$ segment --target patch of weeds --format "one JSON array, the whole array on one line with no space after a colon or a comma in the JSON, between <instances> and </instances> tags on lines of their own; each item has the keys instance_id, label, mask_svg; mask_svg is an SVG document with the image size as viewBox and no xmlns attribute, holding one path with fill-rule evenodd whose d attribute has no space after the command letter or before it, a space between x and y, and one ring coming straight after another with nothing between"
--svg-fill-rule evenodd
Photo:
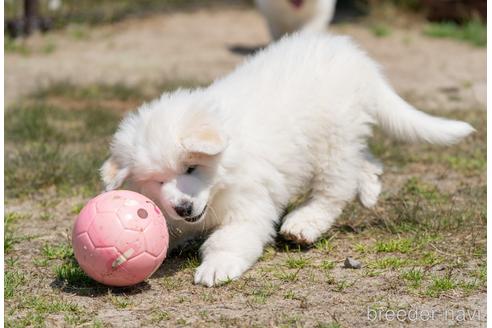
<instances>
[{"instance_id":1,"label":"patch of weeds","mask_svg":"<svg viewBox=\"0 0 492 328\"><path fill-rule=\"evenodd\" d=\"M424 274L422 270L416 269L412 269L408 271L407 271L400 274L400 277L405 280L409 283L411 287L416 288L420 287Z\"/></svg>"},{"instance_id":2,"label":"patch of weeds","mask_svg":"<svg viewBox=\"0 0 492 328\"><path fill-rule=\"evenodd\" d=\"M84 203L77 203L79 204L74 204L71 208L70 213L74 215L78 215L82 209L85 205Z\"/></svg>"},{"instance_id":3,"label":"patch of weeds","mask_svg":"<svg viewBox=\"0 0 492 328\"><path fill-rule=\"evenodd\" d=\"M387 257L379 259L378 259L370 263L369 263L368 267L372 269L397 269L407 265L408 261L408 260L400 258L394 257Z\"/></svg>"},{"instance_id":4,"label":"patch of weeds","mask_svg":"<svg viewBox=\"0 0 492 328\"><path fill-rule=\"evenodd\" d=\"M432 278L431 283L427 288L427 289L425 293L426 295L432 297L436 297L445 292L453 289L457 286L457 282L451 277L449 276L446 276L442 277L436 277Z\"/></svg>"},{"instance_id":5,"label":"patch of weeds","mask_svg":"<svg viewBox=\"0 0 492 328\"><path fill-rule=\"evenodd\" d=\"M426 183L422 181L416 177L412 177L406 182L403 188L403 192L409 195L419 197L427 200L431 202L437 202L446 199L446 194L440 193L436 186Z\"/></svg>"},{"instance_id":6,"label":"patch of weeds","mask_svg":"<svg viewBox=\"0 0 492 328\"><path fill-rule=\"evenodd\" d=\"M465 171L475 170L478 171L484 170L486 167L486 158L479 149L477 150L473 156L469 157L470 156L448 155L443 159L448 163L450 167L456 170Z\"/></svg>"},{"instance_id":7,"label":"patch of weeds","mask_svg":"<svg viewBox=\"0 0 492 328\"><path fill-rule=\"evenodd\" d=\"M476 270L474 274L476 278L480 279L479 280L482 284L486 284L487 280L487 269L486 265L483 265L479 267L480 268Z\"/></svg>"},{"instance_id":8,"label":"patch of weeds","mask_svg":"<svg viewBox=\"0 0 492 328\"><path fill-rule=\"evenodd\" d=\"M110 84L103 84L97 83L81 87L67 81L59 82L52 84L45 88L38 90L33 96L34 98L43 100L52 97L61 97L73 100L79 100L84 101L91 100L95 100L99 101L104 100L114 100L127 101L133 99L137 99L139 100L144 98L142 91L138 87L130 86L122 83Z\"/></svg>"},{"instance_id":9,"label":"patch of weeds","mask_svg":"<svg viewBox=\"0 0 492 328\"><path fill-rule=\"evenodd\" d=\"M117 296L111 293L109 293L108 296L110 301L115 307L120 309L124 309L132 305L130 298L129 298L125 296Z\"/></svg>"},{"instance_id":10,"label":"patch of weeds","mask_svg":"<svg viewBox=\"0 0 492 328\"><path fill-rule=\"evenodd\" d=\"M335 283L335 291L340 292L344 291L345 289L350 287L354 285L356 281L350 282L346 280L342 280Z\"/></svg>"},{"instance_id":11,"label":"patch of weeds","mask_svg":"<svg viewBox=\"0 0 492 328\"><path fill-rule=\"evenodd\" d=\"M41 252L44 257L50 260L57 259L67 259L73 256L73 249L71 245L63 243L64 244L58 244L54 245L48 244L44 244L41 249Z\"/></svg>"},{"instance_id":12,"label":"patch of weeds","mask_svg":"<svg viewBox=\"0 0 492 328\"><path fill-rule=\"evenodd\" d=\"M379 253L383 252L386 253L391 253L396 252L403 253L407 253L412 250L412 241L409 239L405 239L401 238L399 239L395 239L384 241L380 241L376 242L375 247L375 251Z\"/></svg>"},{"instance_id":13,"label":"patch of weeds","mask_svg":"<svg viewBox=\"0 0 492 328\"><path fill-rule=\"evenodd\" d=\"M360 243L358 243L354 245L354 251L355 251L362 254L370 252L369 251L368 245Z\"/></svg>"},{"instance_id":14,"label":"patch of weeds","mask_svg":"<svg viewBox=\"0 0 492 328\"><path fill-rule=\"evenodd\" d=\"M73 326L79 326L86 323L90 320L88 316L77 312L75 313L68 313L64 315L64 320L66 324Z\"/></svg>"},{"instance_id":15,"label":"patch of weeds","mask_svg":"<svg viewBox=\"0 0 492 328\"><path fill-rule=\"evenodd\" d=\"M296 271L283 271L283 270L274 274L275 277L284 282L294 282L298 280L298 276L301 269L297 269Z\"/></svg>"},{"instance_id":16,"label":"patch of weeds","mask_svg":"<svg viewBox=\"0 0 492 328\"><path fill-rule=\"evenodd\" d=\"M289 299L291 300L296 299L296 295L294 291L290 290L286 292L284 296L284 299Z\"/></svg>"},{"instance_id":17,"label":"patch of weeds","mask_svg":"<svg viewBox=\"0 0 492 328\"><path fill-rule=\"evenodd\" d=\"M274 294L275 290L276 290L277 286L273 284L267 284L267 285L257 288L252 292L251 296L253 297L253 301L256 303L261 304L265 304L268 297L269 297Z\"/></svg>"},{"instance_id":18,"label":"patch of weeds","mask_svg":"<svg viewBox=\"0 0 492 328\"><path fill-rule=\"evenodd\" d=\"M150 322L153 323L158 323L163 321L167 321L171 319L171 314L170 316L169 312L160 310L155 310L151 312Z\"/></svg>"},{"instance_id":19,"label":"patch of weeds","mask_svg":"<svg viewBox=\"0 0 492 328\"><path fill-rule=\"evenodd\" d=\"M297 257L289 256L288 257L285 263L288 268L291 269L302 269L309 265L310 264L310 260L301 256Z\"/></svg>"},{"instance_id":20,"label":"patch of weeds","mask_svg":"<svg viewBox=\"0 0 492 328\"><path fill-rule=\"evenodd\" d=\"M91 327L94 328L101 328L105 327L105 325L101 320L96 318L92 323Z\"/></svg>"},{"instance_id":21,"label":"patch of weeds","mask_svg":"<svg viewBox=\"0 0 492 328\"><path fill-rule=\"evenodd\" d=\"M80 312L80 308L76 304L62 300L60 301L39 296L35 297L32 297L23 305L34 309L39 313L49 313L70 312Z\"/></svg>"},{"instance_id":22,"label":"patch of weeds","mask_svg":"<svg viewBox=\"0 0 492 328\"><path fill-rule=\"evenodd\" d=\"M328 253L332 251L334 247L332 243L327 239L323 238L324 239L321 239L315 243L314 247L318 250L325 253Z\"/></svg>"},{"instance_id":23,"label":"patch of weeds","mask_svg":"<svg viewBox=\"0 0 492 328\"><path fill-rule=\"evenodd\" d=\"M427 266L431 266L439 263L442 262L442 258L435 254L435 252L426 252L417 262L417 264Z\"/></svg>"},{"instance_id":24,"label":"patch of weeds","mask_svg":"<svg viewBox=\"0 0 492 328\"><path fill-rule=\"evenodd\" d=\"M391 34L391 30L389 26L385 24L379 23L377 24L373 24L370 29L371 29L372 34L380 38L389 36Z\"/></svg>"},{"instance_id":25,"label":"patch of weeds","mask_svg":"<svg viewBox=\"0 0 492 328\"><path fill-rule=\"evenodd\" d=\"M212 303L216 301L216 299L213 294L208 292L204 292L201 297L203 301L208 303Z\"/></svg>"},{"instance_id":26,"label":"patch of weeds","mask_svg":"<svg viewBox=\"0 0 492 328\"><path fill-rule=\"evenodd\" d=\"M18 287L22 285L26 282L26 278L24 274L20 271L6 271L4 275L4 295L5 299L9 299L13 297L16 292L17 288Z\"/></svg>"},{"instance_id":27,"label":"patch of weeds","mask_svg":"<svg viewBox=\"0 0 492 328\"><path fill-rule=\"evenodd\" d=\"M21 300L20 304L17 306L28 310L27 313L11 321L6 325L13 327L20 327L33 326L38 327L46 325L46 317L50 314L63 314L73 316L80 315L82 311L76 304L63 300L59 300L45 296L33 296Z\"/></svg>"},{"instance_id":28,"label":"patch of weeds","mask_svg":"<svg viewBox=\"0 0 492 328\"><path fill-rule=\"evenodd\" d=\"M176 320L176 324L181 325L186 325L187 323L187 322L184 318L180 318Z\"/></svg>"},{"instance_id":29,"label":"patch of weeds","mask_svg":"<svg viewBox=\"0 0 492 328\"><path fill-rule=\"evenodd\" d=\"M16 53L27 56L31 53L31 51L27 46L23 39L21 38L17 39L13 39L7 35L5 35L4 40L4 49L5 53Z\"/></svg>"},{"instance_id":30,"label":"patch of weeds","mask_svg":"<svg viewBox=\"0 0 492 328\"><path fill-rule=\"evenodd\" d=\"M468 282L463 281L458 284L458 285L463 291L464 293L469 294L470 294L479 288L479 286L476 281L466 281Z\"/></svg>"},{"instance_id":31,"label":"patch of weeds","mask_svg":"<svg viewBox=\"0 0 492 328\"><path fill-rule=\"evenodd\" d=\"M42 213L41 213L39 217L40 219L40 220L44 221L48 221L54 218L53 214L52 214L48 212L44 212Z\"/></svg>"},{"instance_id":32,"label":"patch of weeds","mask_svg":"<svg viewBox=\"0 0 492 328\"><path fill-rule=\"evenodd\" d=\"M12 268L17 264L19 257L9 257L5 259L5 263L8 267Z\"/></svg>"},{"instance_id":33,"label":"patch of weeds","mask_svg":"<svg viewBox=\"0 0 492 328\"><path fill-rule=\"evenodd\" d=\"M285 318L280 326L281 328L288 327L303 327L302 321L300 317L297 315L290 315L292 316L283 317Z\"/></svg>"},{"instance_id":34,"label":"patch of weeds","mask_svg":"<svg viewBox=\"0 0 492 328\"><path fill-rule=\"evenodd\" d=\"M180 288L180 281L173 277L163 277L159 282L162 286L168 290L176 290L179 286Z\"/></svg>"},{"instance_id":35,"label":"patch of weeds","mask_svg":"<svg viewBox=\"0 0 492 328\"><path fill-rule=\"evenodd\" d=\"M46 258L36 258L32 260L32 263L37 267L47 267L49 263L49 260Z\"/></svg>"},{"instance_id":36,"label":"patch of weeds","mask_svg":"<svg viewBox=\"0 0 492 328\"><path fill-rule=\"evenodd\" d=\"M424 29L423 33L428 36L438 38L450 38L467 42L478 47L485 47L487 43L487 29L485 24L478 20L471 20L459 26L457 23L451 22L431 23Z\"/></svg>"},{"instance_id":37,"label":"patch of weeds","mask_svg":"<svg viewBox=\"0 0 492 328\"><path fill-rule=\"evenodd\" d=\"M275 256L277 252L276 251L274 247L270 246L266 248L265 249L259 261L268 261L272 260Z\"/></svg>"},{"instance_id":38,"label":"patch of weeds","mask_svg":"<svg viewBox=\"0 0 492 328\"><path fill-rule=\"evenodd\" d=\"M57 279L68 284L70 286L81 287L88 286L92 286L96 284L91 278L87 276L83 270L80 267L74 257L65 260L65 262L55 267L54 271L56 275Z\"/></svg>"},{"instance_id":39,"label":"patch of weeds","mask_svg":"<svg viewBox=\"0 0 492 328\"><path fill-rule=\"evenodd\" d=\"M329 285L333 285L337 282L336 281L332 274L328 272L326 272L325 275L325 282Z\"/></svg>"},{"instance_id":40,"label":"patch of weeds","mask_svg":"<svg viewBox=\"0 0 492 328\"><path fill-rule=\"evenodd\" d=\"M4 217L4 253L7 254L12 250L14 245L20 242L21 238L15 236L13 226L14 222L21 218L21 215L18 214L13 212L9 212L11 213L6 213Z\"/></svg>"},{"instance_id":41,"label":"patch of weeds","mask_svg":"<svg viewBox=\"0 0 492 328\"><path fill-rule=\"evenodd\" d=\"M194 255L187 257L184 263L183 264L182 269L188 269L192 270L197 268L200 264L200 260L198 256L197 255Z\"/></svg>"},{"instance_id":42,"label":"patch of weeds","mask_svg":"<svg viewBox=\"0 0 492 328\"><path fill-rule=\"evenodd\" d=\"M335 266L335 262L333 261L327 260L323 260L321 264L321 268L324 270L330 270L334 268Z\"/></svg>"}]
</instances>

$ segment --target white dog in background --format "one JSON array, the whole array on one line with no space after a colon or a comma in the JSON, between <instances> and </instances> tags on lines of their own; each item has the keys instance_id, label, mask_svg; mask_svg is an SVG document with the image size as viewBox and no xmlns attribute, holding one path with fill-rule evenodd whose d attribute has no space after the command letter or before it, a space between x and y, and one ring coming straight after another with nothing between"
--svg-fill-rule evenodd
<instances>
[{"instance_id":1,"label":"white dog in background","mask_svg":"<svg viewBox=\"0 0 492 328\"><path fill-rule=\"evenodd\" d=\"M292 33L301 29L316 32L324 31L333 18L335 10L336 0L255 0L257 7L262 14L266 18L271 35L274 40L281 38L284 34Z\"/></svg>"},{"instance_id":2,"label":"white dog in background","mask_svg":"<svg viewBox=\"0 0 492 328\"><path fill-rule=\"evenodd\" d=\"M329 229L346 204L357 196L364 206L369 207L375 204L381 189L379 177L383 170L368 152L366 140L371 134L371 125L376 124L391 136L408 141L423 141L436 144L453 144L474 131L467 123L434 117L418 111L397 95L384 79L375 63L346 37L300 33L283 39L261 51L226 77L205 88L167 93L130 114L123 120L111 143L111 155L101 170L107 189L119 188L128 179L132 188L152 198L165 211L175 244L182 240L204 233L210 234L201 247L202 261L195 274L195 283L211 286L229 279L237 278L250 268L261 255L265 245L273 240L279 222L290 200L311 189L310 197L305 203L285 216L279 232L286 237L300 243L311 244Z\"/></svg>"}]
</instances>

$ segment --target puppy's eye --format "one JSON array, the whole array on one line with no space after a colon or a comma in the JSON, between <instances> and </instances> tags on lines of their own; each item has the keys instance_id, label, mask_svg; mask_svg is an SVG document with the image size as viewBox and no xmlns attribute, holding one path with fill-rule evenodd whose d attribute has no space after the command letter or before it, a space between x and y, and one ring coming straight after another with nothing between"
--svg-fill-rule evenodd
<instances>
[{"instance_id":1,"label":"puppy's eye","mask_svg":"<svg viewBox=\"0 0 492 328\"><path fill-rule=\"evenodd\" d=\"M164 181L158 181L159 184L162 185L164 184Z\"/></svg>"},{"instance_id":2,"label":"puppy's eye","mask_svg":"<svg viewBox=\"0 0 492 328\"><path fill-rule=\"evenodd\" d=\"M185 174L189 174L188 175L193 173L196 169L196 166L188 166L185 172Z\"/></svg>"}]
</instances>

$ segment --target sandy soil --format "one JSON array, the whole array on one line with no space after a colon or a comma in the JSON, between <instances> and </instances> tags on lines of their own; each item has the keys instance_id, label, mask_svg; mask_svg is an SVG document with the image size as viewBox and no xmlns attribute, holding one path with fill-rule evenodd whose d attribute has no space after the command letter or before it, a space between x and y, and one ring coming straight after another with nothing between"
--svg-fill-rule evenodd
<instances>
[{"instance_id":1,"label":"sandy soil","mask_svg":"<svg viewBox=\"0 0 492 328\"><path fill-rule=\"evenodd\" d=\"M243 56L229 50L235 47L253 47L266 44L270 38L261 17L253 10L220 9L196 10L191 13L177 13L157 15L146 19L133 19L112 25L89 29L77 34L69 30L31 38L24 45L29 49L33 49L30 54L7 53L5 57L6 87L5 97L7 105L40 87L56 81L69 81L82 84L87 84L96 82L138 84L153 84L164 81L185 80L208 82L227 73L243 60ZM408 30L393 29L390 36L382 38L375 37L365 26L344 24L332 27L333 32L350 35L380 63L397 90L417 105L428 109L485 107L486 97L486 50L451 40L430 39L421 35L421 27L417 26ZM55 49L47 53L41 51L48 45Z\"/></svg>"}]
</instances>

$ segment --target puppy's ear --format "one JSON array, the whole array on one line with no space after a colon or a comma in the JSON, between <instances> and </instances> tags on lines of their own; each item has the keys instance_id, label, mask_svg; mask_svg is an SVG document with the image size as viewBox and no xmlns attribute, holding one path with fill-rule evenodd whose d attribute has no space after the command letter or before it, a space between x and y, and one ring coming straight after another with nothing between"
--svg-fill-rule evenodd
<instances>
[{"instance_id":1,"label":"puppy's ear","mask_svg":"<svg viewBox=\"0 0 492 328\"><path fill-rule=\"evenodd\" d=\"M113 190L118 188L122 185L129 174L129 169L126 167L124 168L119 165L112 156L102 165L100 171L101 177L104 183L106 191Z\"/></svg>"},{"instance_id":2,"label":"puppy's ear","mask_svg":"<svg viewBox=\"0 0 492 328\"><path fill-rule=\"evenodd\" d=\"M212 156L220 153L226 149L228 142L224 135L220 132L218 128L207 125L201 125L203 126L194 127L190 128L185 135L181 140L181 144L187 151L191 152L204 154Z\"/></svg>"}]
</instances>

